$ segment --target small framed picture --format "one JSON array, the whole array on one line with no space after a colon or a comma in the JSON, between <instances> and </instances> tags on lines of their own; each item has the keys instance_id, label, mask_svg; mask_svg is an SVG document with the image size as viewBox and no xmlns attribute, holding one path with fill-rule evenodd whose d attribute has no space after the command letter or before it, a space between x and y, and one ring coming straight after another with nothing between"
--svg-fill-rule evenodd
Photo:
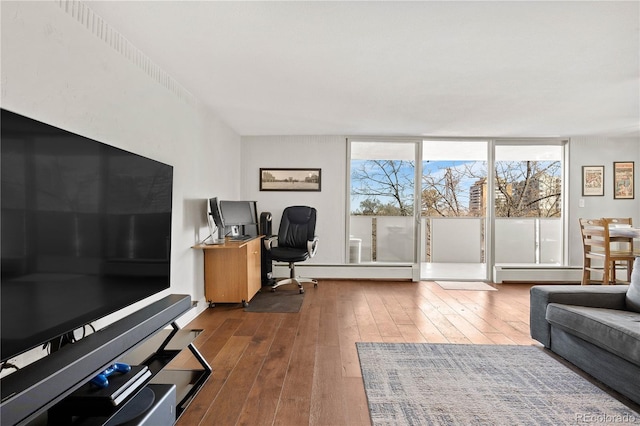
<instances>
[{"instance_id":1,"label":"small framed picture","mask_svg":"<svg viewBox=\"0 0 640 426\"><path fill-rule=\"evenodd\" d=\"M582 166L582 196L604 196L604 166Z\"/></svg>"},{"instance_id":2,"label":"small framed picture","mask_svg":"<svg viewBox=\"0 0 640 426\"><path fill-rule=\"evenodd\" d=\"M614 170L613 174L614 186L614 199L634 199L634 162L613 162Z\"/></svg>"},{"instance_id":3,"label":"small framed picture","mask_svg":"<svg viewBox=\"0 0 640 426\"><path fill-rule=\"evenodd\" d=\"M317 168L260 168L260 191L321 191L321 169Z\"/></svg>"}]
</instances>

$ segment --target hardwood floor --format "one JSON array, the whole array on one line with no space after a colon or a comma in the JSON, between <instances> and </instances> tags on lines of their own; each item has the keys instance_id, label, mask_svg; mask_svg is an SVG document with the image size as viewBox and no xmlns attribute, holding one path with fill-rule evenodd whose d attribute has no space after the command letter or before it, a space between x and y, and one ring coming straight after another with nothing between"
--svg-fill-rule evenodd
<instances>
[{"instance_id":1,"label":"hardwood floor","mask_svg":"<svg viewBox=\"0 0 640 426\"><path fill-rule=\"evenodd\" d=\"M321 280L317 288L306 287L303 305L299 313L247 313L238 305L219 305L202 313L187 326L205 330L196 340L197 347L213 368L214 372L177 423L182 426L208 425L370 425L368 410L355 343L361 341L538 345L529 335L529 284L495 284L499 291L473 291L445 290L433 282L404 282ZM176 368L192 365L191 357L179 356L173 364Z\"/></svg>"}]
</instances>

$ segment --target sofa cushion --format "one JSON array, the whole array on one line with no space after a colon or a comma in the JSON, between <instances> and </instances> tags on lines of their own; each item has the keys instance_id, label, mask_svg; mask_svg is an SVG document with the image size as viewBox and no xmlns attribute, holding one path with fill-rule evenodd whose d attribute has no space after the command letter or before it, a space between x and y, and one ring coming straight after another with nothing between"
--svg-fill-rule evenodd
<instances>
[{"instance_id":1,"label":"sofa cushion","mask_svg":"<svg viewBox=\"0 0 640 426\"><path fill-rule=\"evenodd\" d=\"M547 285L534 285L530 291L530 328L531 336L548 348L552 345L550 336L551 326L546 319L547 306L551 303L567 304L612 309L626 310L626 296L628 285L589 285L585 286L577 285L563 285L549 284Z\"/></svg>"},{"instance_id":2,"label":"sofa cushion","mask_svg":"<svg viewBox=\"0 0 640 426\"><path fill-rule=\"evenodd\" d=\"M633 270L631 278L631 282L626 294L626 303L627 309L637 312L640 312L640 257L636 257L634 263Z\"/></svg>"},{"instance_id":3,"label":"sofa cushion","mask_svg":"<svg viewBox=\"0 0 640 426\"><path fill-rule=\"evenodd\" d=\"M627 311L577 306L552 303L548 305L546 317L550 323L597 346L609 351L636 365L640 365L640 313Z\"/></svg>"}]
</instances>

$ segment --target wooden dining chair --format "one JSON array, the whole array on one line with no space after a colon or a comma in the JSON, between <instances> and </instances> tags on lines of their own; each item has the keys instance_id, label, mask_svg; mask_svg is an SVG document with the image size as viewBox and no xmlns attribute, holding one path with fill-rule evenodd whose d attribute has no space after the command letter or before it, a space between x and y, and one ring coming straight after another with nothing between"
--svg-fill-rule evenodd
<instances>
[{"instance_id":1,"label":"wooden dining chair","mask_svg":"<svg viewBox=\"0 0 640 426\"><path fill-rule=\"evenodd\" d=\"M625 267L627 272L627 282L630 282L635 255L638 256L637 252L634 248L634 239L629 237L612 237L610 234L610 250L611 256L621 258L612 262L611 278L614 283L616 282L616 267ZM606 223L609 229L615 226L620 226L633 227L632 217L622 218L604 217L606 218L602 218Z\"/></svg>"},{"instance_id":2,"label":"wooden dining chair","mask_svg":"<svg viewBox=\"0 0 640 426\"><path fill-rule=\"evenodd\" d=\"M605 219L583 219L579 219L581 232L583 243L583 270L582 285L586 285L591 283L591 273L596 272L602 274L602 284L605 285L617 283L615 268L616 264L622 262L632 263L635 258L632 251L624 250L612 250L609 232L609 225ZM631 267L627 268L629 282L631 274ZM593 260L597 260L594 264Z\"/></svg>"},{"instance_id":3,"label":"wooden dining chair","mask_svg":"<svg viewBox=\"0 0 640 426\"><path fill-rule=\"evenodd\" d=\"M605 230L604 223L601 219L586 219L580 218L579 220L583 246L583 264L582 285L587 285L591 283L591 272L597 272L603 275L602 284L609 284L609 270L603 266L606 265L605 259L606 253L605 246L605 231L608 238L608 230ZM592 262L594 259L602 263L602 267Z\"/></svg>"}]
</instances>

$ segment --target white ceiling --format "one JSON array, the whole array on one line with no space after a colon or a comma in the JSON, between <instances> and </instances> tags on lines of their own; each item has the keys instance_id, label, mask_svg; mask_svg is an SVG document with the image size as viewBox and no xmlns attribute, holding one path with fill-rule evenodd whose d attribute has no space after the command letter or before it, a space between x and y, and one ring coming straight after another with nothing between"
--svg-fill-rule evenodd
<instances>
[{"instance_id":1,"label":"white ceiling","mask_svg":"<svg viewBox=\"0 0 640 426\"><path fill-rule=\"evenodd\" d=\"M552 2L447 1L263 2L177 1L87 1L87 5L202 102L206 104L241 135L397 135L514 137L518 136L640 135L640 2L586 1Z\"/></svg>"}]
</instances>

